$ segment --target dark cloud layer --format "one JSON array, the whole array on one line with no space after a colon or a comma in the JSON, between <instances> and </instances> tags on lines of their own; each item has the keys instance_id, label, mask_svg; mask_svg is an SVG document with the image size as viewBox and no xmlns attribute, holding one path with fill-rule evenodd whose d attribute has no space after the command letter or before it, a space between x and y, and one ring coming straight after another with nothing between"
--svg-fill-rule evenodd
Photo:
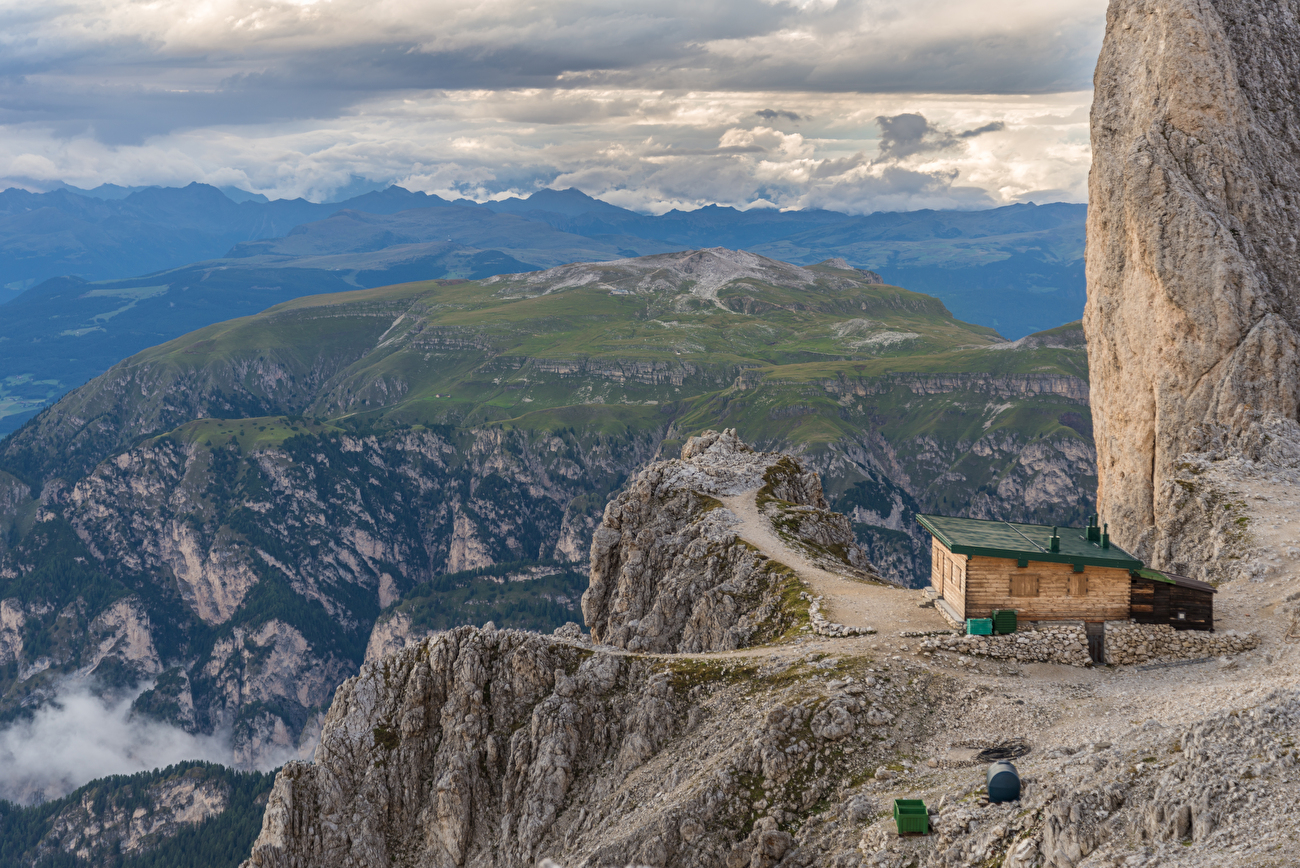
<instances>
[{"instance_id":1,"label":"dark cloud layer","mask_svg":"<svg viewBox=\"0 0 1300 868\"><path fill-rule=\"evenodd\" d=\"M556 0L540 5L514 0L319 0L63 0L0 12L0 183L183 184L196 180L279 196L325 197L358 179L480 199L571 185L629 207L657 210L713 203L845 208L968 207L1012 199L1027 190L1080 190L1088 154L1084 122L1077 120L1101 34L1105 0L655 0L616 9L601 0Z\"/></svg>"},{"instance_id":2,"label":"dark cloud layer","mask_svg":"<svg viewBox=\"0 0 1300 868\"><path fill-rule=\"evenodd\" d=\"M877 116L876 121L881 130L879 160L898 160L924 153L943 151L957 147L965 140L988 133L1003 131L1006 127L1005 121L995 121L963 132L955 132L937 127L919 113L906 113L893 116Z\"/></svg>"},{"instance_id":3,"label":"dark cloud layer","mask_svg":"<svg viewBox=\"0 0 1300 868\"><path fill-rule=\"evenodd\" d=\"M796 112L785 110L762 109L754 112L754 115L766 121L774 121L780 119L785 119L796 123L804 118Z\"/></svg>"},{"instance_id":4,"label":"dark cloud layer","mask_svg":"<svg viewBox=\"0 0 1300 868\"><path fill-rule=\"evenodd\" d=\"M330 117L376 94L407 90L595 87L839 92L1042 93L1086 88L1096 54L1101 10L1083 0L1071 0L1060 15L1040 15L1036 21L1012 14L1002 29L939 28L930 21L898 22L899 11L881 0L857 0L799 5L761 0L655 0L616 10L592 0L561 0L541 6L506 3L480 13L411 1L408 26L396 19L371 26L365 7L353 2L315 4L310 17L292 16L272 0L221 0L210 24L166 27L168 14L179 18L188 7L160 6L151 17L138 18L128 0L111 0L80 11L77 0L0 16L8 39L0 60L0 123L48 123L61 130L89 130L111 141L137 141L162 131L204 124L250 124L285 119ZM944 0L915 8L918 20L964 10L971 0ZM241 13L260 22L244 40L229 29ZM766 119L799 120L797 111L768 108L757 113ZM92 27L86 21L101 18L116 26ZM987 12L996 19L1000 3L995 0Z\"/></svg>"}]
</instances>

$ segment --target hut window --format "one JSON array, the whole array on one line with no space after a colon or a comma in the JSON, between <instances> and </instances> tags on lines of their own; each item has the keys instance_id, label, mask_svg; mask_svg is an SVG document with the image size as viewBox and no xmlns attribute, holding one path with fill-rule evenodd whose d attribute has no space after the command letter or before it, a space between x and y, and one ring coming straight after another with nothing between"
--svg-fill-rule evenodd
<instances>
[{"instance_id":1,"label":"hut window","mask_svg":"<svg viewBox=\"0 0 1300 868\"><path fill-rule=\"evenodd\" d=\"M1039 592L1037 575L1030 573L1021 574L1017 573L1012 576L1011 581L1011 596L1018 597L1029 597L1038 596Z\"/></svg>"},{"instance_id":2,"label":"hut window","mask_svg":"<svg viewBox=\"0 0 1300 868\"><path fill-rule=\"evenodd\" d=\"M1073 573L1069 575L1067 582L1067 594L1070 596L1086 596L1088 591L1087 578L1085 574L1081 573Z\"/></svg>"}]
</instances>

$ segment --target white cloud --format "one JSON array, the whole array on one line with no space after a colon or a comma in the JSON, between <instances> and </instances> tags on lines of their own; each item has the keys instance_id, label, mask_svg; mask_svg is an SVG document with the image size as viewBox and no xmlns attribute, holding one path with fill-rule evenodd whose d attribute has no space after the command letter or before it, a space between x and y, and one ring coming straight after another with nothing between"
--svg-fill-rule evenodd
<instances>
[{"instance_id":1,"label":"white cloud","mask_svg":"<svg viewBox=\"0 0 1300 868\"><path fill-rule=\"evenodd\" d=\"M206 760L230 764L233 756L227 739L220 736L196 736L163 723L130 719L131 697L108 703L91 694L82 683L66 682L55 701L37 710L31 719L17 721L0 732L0 798L22 803L60 797L93 779L114 774L125 774L162 767L183 760Z\"/></svg>"},{"instance_id":2,"label":"white cloud","mask_svg":"<svg viewBox=\"0 0 1300 868\"><path fill-rule=\"evenodd\" d=\"M987 203L1010 201L1032 188L1081 199L1086 168L1086 87L1101 34L1103 1L846 0L803 3L755 0L658 0L619 10L593 0L563 0L538 6L518 0L333 0L313 3L284 0L152 0L68 0L41 8L0 0L0 176L86 185L205 182L238 186L276 196L324 197L356 177L403 182L437 193L484 198L567 184L642 209L769 201L783 207L834 200L858 212L908 202L977 202L963 187L980 187ZM955 143L931 135L928 148L881 150L879 118L913 113L949 136L1002 122L1006 128ZM864 167L884 155L932 181L898 187Z\"/></svg>"},{"instance_id":3,"label":"white cloud","mask_svg":"<svg viewBox=\"0 0 1300 868\"><path fill-rule=\"evenodd\" d=\"M55 179L86 187L106 181L123 185L205 183L238 186L275 197L324 198L355 176L388 181L449 197L487 198L527 193L544 186L573 186L626 207L655 212L715 203L742 207L761 200L783 207L834 207L856 212L927 207L979 207L1015 201L1032 191L1059 190L1055 197L1084 202L1088 164L1086 92L1008 99L994 96L928 96L755 92L532 90L434 91L373 99L328 122L299 121L191 129L153 136L139 144L108 145L88 135L65 137L29 124L0 137L0 176ZM889 166L928 176L884 175L877 118L919 113L936 136L956 139L949 147L895 155ZM755 113L774 105L801 117L761 117ZM965 139L958 134L999 123L1005 128Z\"/></svg>"}]
</instances>

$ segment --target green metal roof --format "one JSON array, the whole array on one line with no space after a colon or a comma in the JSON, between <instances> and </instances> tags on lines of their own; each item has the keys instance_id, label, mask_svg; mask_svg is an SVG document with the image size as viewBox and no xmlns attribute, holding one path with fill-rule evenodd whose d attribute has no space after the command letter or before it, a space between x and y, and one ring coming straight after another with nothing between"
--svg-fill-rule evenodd
<instances>
[{"instance_id":1,"label":"green metal roof","mask_svg":"<svg viewBox=\"0 0 1300 868\"><path fill-rule=\"evenodd\" d=\"M1060 541L1060 552L1049 551L1052 527L1045 526L931 515L917 515L918 522L954 553L959 554L1045 562L1090 565L1123 569L1141 569L1143 563L1112 543L1108 548L1103 548L1100 543L1089 541L1084 528L1057 528Z\"/></svg>"},{"instance_id":2,"label":"green metal roof","mask_svg":"<svg viewBox=\"0 0 1300 868\"><path fill-rule=\"evenodd\" d=\"M1180 586L1217 594L1217 589L1212 585L1192 578L1148 568L1143 568L1135 571L1142 578L1163 582L1168 584Z\"/></svg>"}]
</instances>

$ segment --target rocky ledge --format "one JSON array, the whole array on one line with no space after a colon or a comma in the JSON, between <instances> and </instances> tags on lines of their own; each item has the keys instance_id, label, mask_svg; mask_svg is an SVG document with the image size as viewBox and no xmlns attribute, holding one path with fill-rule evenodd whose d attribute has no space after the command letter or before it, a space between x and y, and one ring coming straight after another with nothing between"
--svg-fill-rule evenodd
<instances>
[{"instance_id":1,"label":"rocky ledge","mask_svg":"<svg viewBox=\"0 0 1300 868\"><path fill-rule=\"evenodd\" d=\"M834 559L842 570L874 576L866 557L853 541L851 525L844 516L828 511L818 474L788 454L754 451L731 430L709 431L685 442L681 459L656 462L641 473L608 506L592 540L590 584L581 606L594 641L633 651L654 652L698 652L735 649L770 639L807 622L806 605L799 604L800 584L794 573L741 540L732 528L738 520L716 497L755 492L761 500L796 516L779 527L781 534L822 559Z\"/></svg>"}]
</instances>

